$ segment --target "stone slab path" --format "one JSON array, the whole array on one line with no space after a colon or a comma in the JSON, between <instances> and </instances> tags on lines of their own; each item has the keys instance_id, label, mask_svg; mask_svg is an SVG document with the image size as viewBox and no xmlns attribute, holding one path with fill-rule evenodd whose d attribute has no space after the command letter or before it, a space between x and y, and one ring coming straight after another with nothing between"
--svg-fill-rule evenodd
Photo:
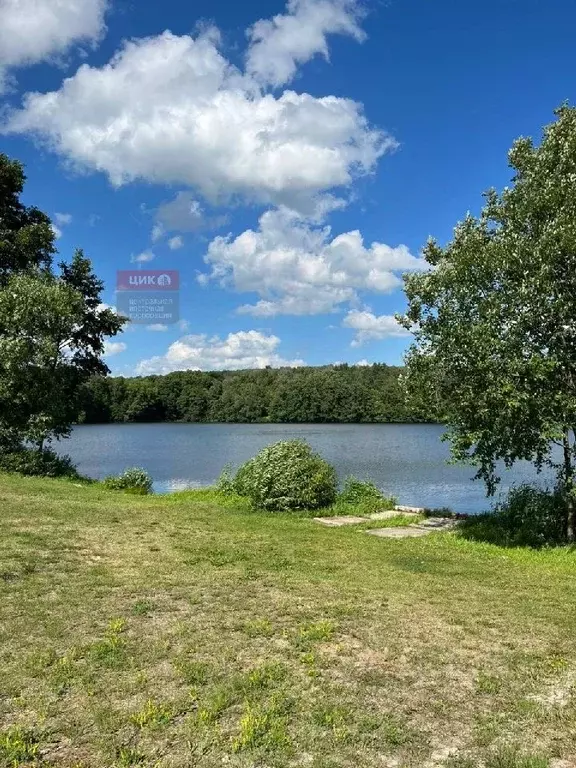
<instances>
[{"instance_id":1,"label":"stone slab path","mask_svg":"<svg viewBox=\"0 0 576 768\"><path fill-rule=\"evenodd\" d=\"M456 520L443 517L428 517L424 521L406 526L401 526L370 529L365 532L371 535L383 538L402 538L426 536L436 531L443 531L452 530L457 524ZM318 517L313 519L318 523L330 527L351 526L377 520L388 520L401 515L405 517L419 517L426 511L422 508L398 506L393 509L371 514L365 517L353 516Z\"/></svg>"},{"instance_id":2,"label":"stone slab path","mask_svg":"<svg viewBox=\"0 0 576 768\"><path fill-rule=\"evenodd\" d=\"M383 538L399 538L420 537L425 536L432 532L431 530L427 530L416 526L405 526L399 527L395 527L376 529L371 529L365 532L371 535Z\"/></svg>"},{"instance_id":3,"label":"stone slab path","mask_svg":"<svg viewBox=\"0 0 576 768\"><path fill-rule=\"evenodd\" d=\"M314 521L329 527L340 527L350 525L354 525L367 522L369 518L364 517L344 516L337 516L333 517L318 517L314 518Z\"/></svg>"},{"instance_id":4,"label":"stone slab path","mask_svg":"<svg viewBox=\"0 0 576 768\"><path fill-rule=\"evenodd\" d=\"M388 520L402 515L404 517L417 517L419 513L415 512L406 512L397 509L393 510L386 510L381 512L373 513L365 517L353 516L315 517L314 520L319 523L331 527L338 527L363 523L376 520Z\"/></svg>"},{"instance_id":5,"label":"stone slab path","mask_svg":"<svg viewBox=\"0 0 576 768\"><path fill-rule=\"evenodd\" d=\"M408 526L372 529L365 532L383 538L394 538L417 537L425 536L438 531L446 531L453 530L458 522L450 518L429 518L421 523Z\"/></svg>"}]
</instances>

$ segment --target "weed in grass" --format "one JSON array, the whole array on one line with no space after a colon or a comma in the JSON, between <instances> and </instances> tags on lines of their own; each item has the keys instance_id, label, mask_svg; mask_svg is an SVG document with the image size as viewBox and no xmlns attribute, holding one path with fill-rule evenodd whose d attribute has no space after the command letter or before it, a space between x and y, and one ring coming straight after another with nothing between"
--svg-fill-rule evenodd
<instances>
[{"instance_id":1,"label":"weed in grass","mask_svg":"<svg viewBox=\"0 0 576 768\"><path fill-rule=\"evenodd\" d=\"M336 626L334 622L327 620L323 620L318 622L307 624L299 628L296 640L297 647L306 647L315 642L327 641L331 640L336 630Z\"/></svg>"},{"instance_id":2,"label":"weed in grass","mask_svg":"<svg viewBox=\"0 0 576 768\"><path fill-rule=\"evenodd\" d=\"M188 685L195 686L203 686L209 681L211 674L211 665L206 662L197 661L192 659L184 658L178 660L174 665L183 679Z\"/></svg>"},{"instance_id":3,"label":"weed in grass","mask_svg":"<svg viewBox=\"0 0 576 768\"><path fill-rule=\"evenodd\" d=\"M306 667L306 674L311 678L317 678L320 674L317 668L317 662L316 655L312 652L307 652L300 655L301 663Z\"/></svg>"},{"instance_id":4,"label":"weed in grass","mask_svg":"<svg viewBox=\"0 0 576 768\"><path fill-rule=\"evenodd\" d=\"M39 738L33 731L24 729L19 727L12 727L0 734L0 763L13 768L18 768L21 764L35 761L38 756L39 750Z\"/></svg>"},{"instance_id":5,"label":"weed in grass","mask_svg":"<svg viewBox=\"0 0 576 768\"><path fill-rule=\"evenodd\" d=\"M136 616L147 616L151 614L155 608L155 605L151 602L146 600L137 601L132 607L131 613Z\"/></svg>"},{"instance_id":6,"label":"weed in grass","mask_svg":"<svg viewBox=\"0 0 576 768\"><path fill-rule=\"evenodd\" d=\"M26 658L25 665L26 671L33 677L38 677L44 675L47 669L56 663L58 657L54 649L49 649L45 651L37 651L31 654Z\"/></svg>"},{"instance_id":7,"label":"weed in grass","mask_svg":"<svg viewBox=\"0 0 576 768\"><path fill-rule=\"evenodd\" d=\"M225 711L236 702L236 695L228 688L223 686L215 689L207 696L202 705L198 707L197 718L198 722L204 725L211 725L215 724Z\"/></svg>"},{"instance_id":8,"label":"weed in grass","mask_svg":"<svg viewBox=\"0 0 576 768\"><path fill-rule=\"evenodd\" d=\"M248 636L253 638L258 637L271 637L274 633L274 629L271 623L268 619L260 618L245 622L243 626L243 630Z\"/></svg>"},{"instance_id":9,"label":"weed in grass","mask_svg":"<svg viewBox=\"0 0 576 768\"><path fill-rule=\"evenodd\" d=\"M406 728L395 718L391 716L387 716L382 721L380 731L382 737L386 743L392 746L401 746L405 744L410 740L410 736Z\"/></svg>"},{"instance_id":10,"label":"weed in grass","mask_svg":"<svg viewBox=\"0 0 576 768\"><path fill-rule=\"evenodd\" d=\"M284 752L290 747L290 741L287 731L285 718L281 712L279 713L274 701L266 708L260 705L253 705L248 702L244 705L244 710L239 723L239 734L233 741L232 745L233 751L238 752L249 750L262 749L268 752Z\"/></svg>"},{"instance_id":11,"label":"weed in grass","mask_svg":"<svg viewBox=\"0 0 576 768\"><path fill-rule=\"evenodd\" d=\"M320 727L334 730L343 726L345 722L350 720L350 711L344 706L324 704L320 705L313 709L312 714L313 722Z\"/></svg>"},{"instance_id":12,"label":"weed in grass","mask_svg":"<svg viewBox=\"0 0 576 768\"><path fill-rule=\"evenodd\" d=\"M146 760L145 755L130 747L120 747L116 753L116 759L112 768L130 768L133 766L142 765Z\"/></svg>"},{"instance_id":13,"label":"weed in grass","mask_svg":"<svg viewBox=\"0 0 576 768\"><path fill-rule=\"evenodd\" d=\"M155 703L152 699L149 699L142 709L132 715L130 719L132 723L141 729L146 728L157 728L167 724L173 719L173 712L171 708L165 705L159 703Z\"/></svg>"},{"instance_id":14,"label":"weed in grass","mask_svg":"<svg viewBox=\"0 0 576 768\"><path fill-rule=\"evenodd\" d=\"M476 678L475 683L476 692L480 694L496 694L501 690L502 682L500 678L496 676L487 674L481 671Z\"/></svg>"},{"instance_id":15,"label":"weed in grass","mask_svg":"<svg viewBox=\"0 0 576 768\"><path fill-rule=\"evenodd\" d=\"M126 657L125 648L126 642L122 635L126 627L126 623L123 619L119 618L111 621L108 626L107 630L103 639L92 644L88 650L90 656L95 660L107 666L117 666L123 663Z\"/></svg>"},{"instance_id":16,"label":"weed in grass","mask_svg":"<svg viewBox=\"0 0 576 768\"><path fill-rule=\"evenodd\" d=\"M550 768L550 763L547 759L537 756L522 755L517 747L505 746L500 749L485 760L485 764L486 768Z\"/></svg>"},{"instance_id":17,"label":"weed in grass","mask_svg":"<svg viewBox=\"0 0 576 768\"><path fill-rule=\"evenodd\" d=\"M58 695L64 694L71 686L78 675L77 662L82 655L81 650L72 647L54 663L50 665L50 679L55 690Z\"/></svg>"},{"instance_id":18,"label":"weed in grass","mask_svg":"<svg viewBox=\"0 0 576 768\"><path fill-rule=\"evenodd\" d=\"M267 688L285 679L287 672L285 665L277 663L267 663L253 669L247 673L246 678L245 689L247 693L257 690Z\"/></svg>"}]
</instances>

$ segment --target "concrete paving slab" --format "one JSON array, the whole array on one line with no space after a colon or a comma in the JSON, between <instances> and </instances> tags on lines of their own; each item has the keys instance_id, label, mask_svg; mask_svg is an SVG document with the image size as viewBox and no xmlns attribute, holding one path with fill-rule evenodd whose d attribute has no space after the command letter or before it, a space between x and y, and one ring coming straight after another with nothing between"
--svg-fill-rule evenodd
<instances>
[{"instance_id":1,"label":"concrete paving slab","mask_svg":"<svg viewBox=\"0 0 576 768\"><path fill-rule=\"evenodd\" d=\"M416 525L420 528L426 528L444 530L448 530L453 528L457 525L457 521L451 518L430 517Z\"/></svg>"},{"instance_id":2,"label":"concrete paving slab","mask_svg":"<svg viewBox=\"0 0 576 768\"><path fill-rule=\"evenodd\" d=\"M393 527L367 530L367 533L371 535L383 538L401 538L420 537L428 535L433 532L433 529L420 528L417 526L403 526L401 527Z\"/></svg>"},{"instance_id":3,"label":"concrete paving slab","mask_svg":"<svg viewBox=\"0 0 576 768\"><path fill-rule=\"evenodd\" d=\"M367 522L368 518L364 517L346 516L338 516L334 517L319 517L313 518L315 521L329 527L340 527L350 525L354 525Z\"/></svg>"},{"instance_id":4,"label":"concrete paving slab","mask_svg":"<svg viewBox=\"0 0 576 768\"><path fill-rule=\"evenodd\" d=\"M418 516L417 513L408 512L402 512L395 509L393 510L387 510L380 512L370 514L369 517L370 520L386 520L394 518L399 516L414 517Z\"/></svg>"}]
</instances>

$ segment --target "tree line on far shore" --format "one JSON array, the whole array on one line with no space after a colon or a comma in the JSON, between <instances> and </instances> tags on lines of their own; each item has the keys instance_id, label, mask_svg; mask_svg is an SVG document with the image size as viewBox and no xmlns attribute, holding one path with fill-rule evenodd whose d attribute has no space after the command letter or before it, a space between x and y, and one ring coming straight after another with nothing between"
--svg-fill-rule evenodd
<instances>
[{"instance_id":1,"label":"tree line on far shore","mask_svg":"<svg viewBox=\"0 0 576 768\"><path fill-rule=\"evenodd\" d=\"M149 422L291 423L362 423L427 422L440 420L428 399L423 407L408 401L399 379L403 368L381 364L366 366L351 366L345 364L333 366L214 372L187 371L137 378L115 378L94 377L83 387L81 422L86 423Z\"/></svg>"}]
</instances>

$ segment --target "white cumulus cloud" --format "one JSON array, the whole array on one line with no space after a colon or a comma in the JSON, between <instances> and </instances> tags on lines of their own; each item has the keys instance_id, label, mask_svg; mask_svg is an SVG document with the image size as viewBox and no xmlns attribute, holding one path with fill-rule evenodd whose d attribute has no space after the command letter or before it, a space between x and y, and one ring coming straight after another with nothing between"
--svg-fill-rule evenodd
<instances>
[{"instance_id":1,"label":"white cumulus cloud","mask_svg":"<svg viewBox=\"0 0 576 768\"><path fill-rule=\"evenodd\" d=\"M318 54L328 58L327 35L334 34L350 35L360 42L365 36L358 23L362 14L360 4L355 0L288 0L286 14L280 14L270 19L258 20L248 32L250 46L247 55L246 70L260 82L274 86L280 86L290 81L296 73L299 66Z\"/></svg>"},{"instance_id":2,"label":"white cumulus cloud","mask_svg":"<svg viewBox=\"0 0 576 768\"><path fill-rule=\"evenodd\" d=\"M393 315L383 315L377 316L368 311L358 311L354 310L347 313L342 323L344 327L351 328L356 331L355 338L351 344L354 348L360 346L369 341L392 337L405 337L410 335L408 331L400 325L398 323Z\"/></svg>"},{"instance_id":3,"label":"white cumulus cloud","mask_svg":"<svg viewBox=\"0 0 576 768\"><path fill-rule=\"evenodd\" d=\"M67 51L74 44L84 42L96 42L104 32L104 18L108 0L0 0L0 94L9 83L9 69L30 65L50 58Z\"/></svg>"},{"instance_id":4,"label":"white cumulus cloud","mask_svg":"<svg viewBox=\"0 0 576 768\"><path fill-rule=\"evenodd\" d=\"M350 99L333 96L318 97L285 89L279 96L263 89L255 77L232 66L219 50L219 35L213 28L196 37L165 32L157 36L125 42L112 59L101 67L83 65L54 92L26 94L21 109L10 112L2 129L5 133L34 135L78 168L101 170L115 186L138 180L162 184L183 184L214 204L237 199L273 205L283 204L310 215L326 209L331 190L340 193L359 176L372 173L381 155L397 146L393 138L368 124L361 105ZM308 9L333 7L338 14L351 15L351 3L310 0L292 5L297 26L304 35ZM288 46L288 53L297 63L303 57ZM252 56L259 46L253 30ZM269 36L285 35L277 25ZM322 39L332 28L320 25ZM319 46L309 43L305 44L311 53Z\"/></svg>"},{"instance_id":5,"label":"white cumulus cloud","mask_svg":"<svg viewBox=\"0 0 576 768\"><path fill-rule=\"evenodd\" d=\"M302 360L286 360L279 355L278 350L280 339L273 335L267 335L255 330L231 333L225 338L214 336L210 337L204 334L185 336L170 345L165 355L153 357L139 362L136 368L136 375L162 374L180 370L229 370L263 368L267 366L278 367L296 367L304 364Z\"/></svg>"},{"instance_id":6,"label":"white cumulus cloud","mask_svg":"<svg viewBox=\"0 0 576 768\"><path fill-rule=\"evenodd\" d=\"M168 331L169 328L168 325L162 324L152 324L147 326L146 325L146 330L156 332L163 332Z\"/></svg>"},{"instance_id":7,"label":"white cumulus cloud","mask_svg":"<svg viewBox=\"0 0 576 768\"><path fill-rule=\"evenodd\" d=\"M58 212L54 214L54 220L58 226L64 226L69 225L72 221L72 215L68 213L58 213Z\"/></svg>"},{"instance_id":8,"label":"white cumulus cloud","mask_svg":"<svg viewBox=\"0 0 576 768\"><path fill-rule=\"evenodd\" d=\"M390 292L401 286L401 272L427 269L426 261L412 255L405 245L394 247L376 242L367 247L360 232L356 230L333 237L330 227L313 226L285 209L267 211L261 216L258 230L248 230L236 237L217 237L209 245L205 260L212 268L210 274L199 277L202 284L215 279L222 287L230 287L239 292L256 292L262 299L255 304L241 306L239 312L262 316L271 316L280 314L309 315L331 312L343 304L357 301L359 292L365 291L381 293Z\"/></svg>"},{"instance_id":9,"label":"white cumulus cloud","mask_svg":"<svg viewBox=\"0 0 576 768\"><path fill-rule=\"evenodd\" d=\"M169 239L168 242L168 246L170 250L177 250L183 247L184 243L182 236L176 236Z\"/></svg>"},{"instance_id":10,"label":"white cumulus cloud","mask_svg":"<svg viewBox=\"0 0 576 768\"><path fill-rule=\"evenodd\" d=\"M111 357L121 353L125 351L127 347L126 343L122 342L106 342L105 344L104 357Z\"/></svg>"},{"instance_id":11,"label":"white cumulus cloud","mask_svg":"<svg viewBox=\"0 0 576 768\"><path fill-rule=\"evenodd\" d=\"M150 250L146 250L137 255L133 255L130 259L131 263L147 263L155 259L155 254Z\"/></svg>"}]
</instances>

